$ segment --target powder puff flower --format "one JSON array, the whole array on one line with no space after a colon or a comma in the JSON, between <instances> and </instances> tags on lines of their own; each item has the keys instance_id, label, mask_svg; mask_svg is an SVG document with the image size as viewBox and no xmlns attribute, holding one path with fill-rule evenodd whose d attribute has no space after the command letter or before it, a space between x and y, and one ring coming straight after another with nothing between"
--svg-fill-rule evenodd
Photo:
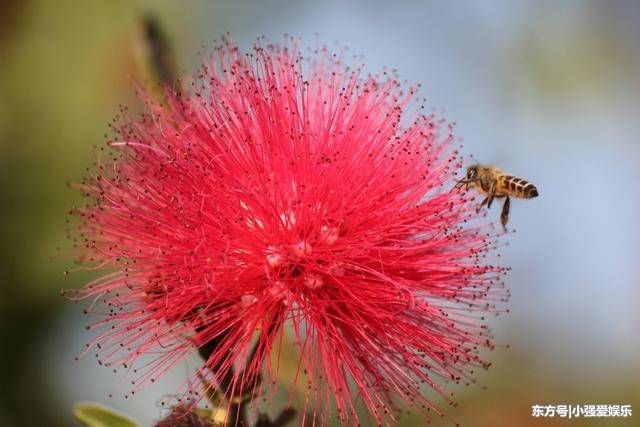
<instances>
[{"instance_id":1,"label":"powder puff flower","mask_svg":"<svg viewBox=\"0 0 640 427\"><path fill-rule=\"evenodd\" d=\"M423 114L413 88L404 88L393 73L366 75L362 66L350 68L340 56L320 47L303 59L294 41L283 46L258 44L246 55L228 40L207 57L186 93L167 92L166 103L158 106L143 95L147 112L135 116L124 109L113 127L117 136L99 156L96 170L83 182L82 189L90 203L75 211L81 218L80 234L87 264L106 273L77 293L95 302L86 312L101 317L91 325L98 337L87 347L98 348L100 364L127 367L134 391L154 381L198 350L207 359L194 377L234 402L265 393L278 375L278 362L284 335L289 335L299 351L299 381L307 384L306 419L324 424L334 413L344 425L363 421L359 406L378 424L394 424L399 404L440 413L424 391L432 387L449 400L444 383L470 381L474 369L487 366L478 349L493 346L483 320L507 294L499 281L505 269L487 264L486 257L495 245L493 231L478 216L472 197L451 189L463 162L455 148L450 126L433 114Z\"/></svg>"}]
</instances>

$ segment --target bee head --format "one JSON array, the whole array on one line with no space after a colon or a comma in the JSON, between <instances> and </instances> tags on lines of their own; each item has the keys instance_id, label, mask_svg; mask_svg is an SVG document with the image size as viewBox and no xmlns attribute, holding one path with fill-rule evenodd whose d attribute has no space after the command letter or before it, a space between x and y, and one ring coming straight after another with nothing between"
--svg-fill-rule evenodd
<instances>
[{"instance_id":1,"label":"bee head","mask_svg":"<svg viewBox=\"0 0 640 427\"><path fill-rule=\"evenodd\" d=\"M454 188L458 188L464 187L468 189L470 184L478 180L479 165L473 165L468 167L465 178L459 180L456 184Z\"/></svg>"},{"instance_id":2,"label":"bee head","mask_svg":"<svg viewBox=\"0 0 640 427\"><path fill-rule=\"evenodd\" d=\"M478 175L478 165L472 165L467 168L466 178L468 181L472 181L476 179Z\"/></svg>"}]
</instances>

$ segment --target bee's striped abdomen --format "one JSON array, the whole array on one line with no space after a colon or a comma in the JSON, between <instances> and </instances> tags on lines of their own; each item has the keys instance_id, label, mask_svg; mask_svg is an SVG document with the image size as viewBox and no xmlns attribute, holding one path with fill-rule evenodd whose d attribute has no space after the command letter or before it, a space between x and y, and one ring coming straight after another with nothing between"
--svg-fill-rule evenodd
<instances>
[{"instance_id":1,"label":"bee's striped abdomen","mask_svg":"<svg viewBox=\"0 0 640 427\"><path fill-rule=\"evenodd\" d=\"M538 196L537 188L531 183L523 179L507 175L501 175L499 178L499 188L504 192L512 196L526 199L533 198Z\"/></svg>"}]
</instances>

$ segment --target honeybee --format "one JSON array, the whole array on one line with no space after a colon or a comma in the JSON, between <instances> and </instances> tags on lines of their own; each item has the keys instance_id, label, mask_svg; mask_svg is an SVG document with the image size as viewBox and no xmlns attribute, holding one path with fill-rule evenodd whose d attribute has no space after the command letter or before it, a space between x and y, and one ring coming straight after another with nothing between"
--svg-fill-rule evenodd
<instances>
[{"instance_id":1,"label":"honeybee","mask_svg":"<svg viewBox=\"0 0 640 427\"><path fill-rule=\"evenodd\" d=\"M504 198L505 200L502 208L501 217L501 223L505 229L509 218L510 202L510 196L526 199L530 199L538 196L538 190L532 183L520 178L505 173L499 169L492 166L475 164L467 167L466 177L462 179L456 184L455 188L461 188L462 186L474 188L479 192L486 196L478 207L478 211L485 205L490 208L495 198Z\"/></svg>"}]
</instances>

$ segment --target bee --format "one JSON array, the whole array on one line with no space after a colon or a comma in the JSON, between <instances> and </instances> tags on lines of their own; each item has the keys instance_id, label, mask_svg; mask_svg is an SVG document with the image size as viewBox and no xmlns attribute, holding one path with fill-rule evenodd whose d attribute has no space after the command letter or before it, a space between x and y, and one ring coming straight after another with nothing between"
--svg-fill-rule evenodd
<instances>
[{"instance_id":1,"label":"bee","mask_svg":"<svg viewBox=\"0 0 640 427\"><path fill-rule=\"evenodd\" d=\"M456 184L455 188L461 188L462 186L474 188L479 192L486 196L481 203L477 210L479 210L485 205L490 208L495 198L504 198L505 200L502 208L501 217L501 223L505 229L509 218L510 202L510 196L525 199L530 199L538 196L538 190L532 183L520 178L505 173L499 169L492 166L475 164L467 167L466 177L462 179Z\"/></svg>"}]
</instances>

